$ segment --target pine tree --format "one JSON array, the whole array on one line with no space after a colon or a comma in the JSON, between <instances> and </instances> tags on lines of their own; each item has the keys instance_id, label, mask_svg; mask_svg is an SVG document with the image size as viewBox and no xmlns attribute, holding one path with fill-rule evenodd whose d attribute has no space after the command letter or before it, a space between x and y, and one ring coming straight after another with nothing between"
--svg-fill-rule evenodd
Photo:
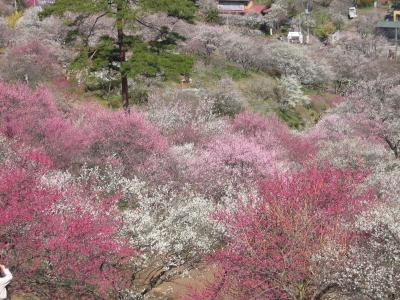
<instances>
[{"instance_id":1,"label":"pine tree","mask_svg":"<svg viewBox=\"0 0 400 300\"><path fill-rule=\"evenodd\" d=\"M52 15L63 16L68 12L73 13L79 21L95 16L95 21L89 33L82 40L82 51L75 61L75 65L82 65L90 66L90 71L96 71L110 69L119 73L121 87L122 105L127 110L129 106L128 77L134 78L139 75L152 76L161 73L167 78L176 78L178 74L188 72L192 64L192 58L172 52L172 50L180 36L164 28L157 28L159 35L157 41L145 42L134 34L135 23L151 27L141 19L145 14L157 12L166 12L172 16L191 21L195 12L195 7L193 2L189 0L89 0L85 1L67 0L56 0L54 4L45 7L40 16L45 17ZM113 18L116 37L108 35L101 37L94 49L88 46L88 40L95 31L96 23L103 17ZM79 26L73 33L79 35ZM128 25L130 34L126 34Z\"/></svg>"}]
</instances>

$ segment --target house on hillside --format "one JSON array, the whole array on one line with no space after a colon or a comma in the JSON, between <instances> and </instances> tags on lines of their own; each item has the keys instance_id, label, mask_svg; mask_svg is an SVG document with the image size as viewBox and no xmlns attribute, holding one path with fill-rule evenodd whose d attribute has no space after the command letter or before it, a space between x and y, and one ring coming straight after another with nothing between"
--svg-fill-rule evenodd
<instances>
[{"instance_id":1,"label":"house on hillside","mask_svg":"<svg viewBox=\"0 0 400 300\"><path fill-rule=\"evenodd\" d=\"M265 5L256 5L253 0L218 0L218 9L220 13L225 14L240 14L242 15L250 13L263 14L265 14L267 10L269 7Z\"/></svg>"}]
</instances>

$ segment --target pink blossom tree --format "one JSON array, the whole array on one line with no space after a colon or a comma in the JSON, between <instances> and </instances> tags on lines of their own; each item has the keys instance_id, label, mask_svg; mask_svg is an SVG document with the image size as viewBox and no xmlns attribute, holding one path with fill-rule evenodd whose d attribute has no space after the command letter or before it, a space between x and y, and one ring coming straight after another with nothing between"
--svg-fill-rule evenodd
<instances>
[{"instance_id":1,"label":"pink blossom tree","mask_svg":"<svg viewBox=\"0 0 400 300\"><path fill-rule=\"evenodd\" d=\"M316 147L311 139L306 136L303 136L290 131L288 127L277 118L273 116L264 117L250 112L245 112L236 116L232 123L232 128L235 133L244 135L247 138L259 144L266 149L275 149L284 158L297 163L303 163L310 159L315 155Z\"/></svg>"},{"instance_id":2,"label":"pink blossom tree","mask_svg":"<svg viewBox=\"0 0 400 300\"><path fill-rule=\"evenodd\" d=\"M56 56L46 47L37 41L32 41L19 45L9 49L6 53L6 58L1 66L2 76L5 80L12 81L19 81L24 82L30 85L34 85L47 80L60 73L60 69L58 65Z\"/></svg>"},{"instance_id":3,"label":"pink blossom tree","mask_svg":"<svg viewBox=\"0 0 400 300\"><path fill-rule=\"evenodd\" d=\"M8 84L0 82L0 117L2 121L0 124L0 131L7 136L18 140L29 145L40 147L50 156L57 165L62 166L70 164L84 148L85 144L85 137L79 129L75 126L71 120L68 120L58 107L53 97L45 88L41 87L32 90L21 84Z\"/></svg>"},{"instance_id":4,"label":"pink blossom tree","mask_svg":"<svg viewBox=\"0 0 400 300\"><path fill-rule=\"evenodd\" d=\"M313 254L317 253L327 243L334 240L340 243L348 243L351 239L351 235L344 224L353 221L355 216L373 197L370 191L356 194L356 187L366 177L363 172L348 169L343 171L328 167L323 169L309 168L303 171L286 173L261 183L260 196L246 201L238 201L236 209L223 211L218 214L218 219L226 226L227 234L226 246L211 255L210 262L215 264L216 272L215 280L202 291L196 291L187 299L224 299L228 298L241 299L307 299L313 295Z\"/></svg>"},{"instance_id":5,"label":"pink blossom tree","mask_svg":"<svg viewBox=\"0 0 400 300\"><path fill-rule=\"evenodd\" d=\"M0 117L2 121L0 124L0 131L5 135L11 138L14 138L26 144L42 148L53 160L58 166L65 166L71 163L84 149L86 142L85 137L81 131L75 126L71 120L68 120L58 107L52 95L43 86L32 90L22 84L8 84L0 82Z\"/></svg>"},{"instance_id":6,"label":"pink blossom tree","mask_svg":"<svg viewBox=\"0 0 400 300\"><path fill-rule=\"evenodd\" d=\"M162 154L166 151L168 145L166 139L162 137L158 129L149 122L144 119L143 115L136 111L132 111L128 114L122 111L109 111L97 105L87 105L78 108L75 112L76 118L82 122L82 131L86 136L88 143L85 153L85 160L92 164L99 165L103 165L105 158L113 157L120 160L131 174L145 171L154 160L150 159L152 156L156 156Z\"/></svg>"},{"instance_id":7,"label":"pink blossom tree","mask_svg":"<svg viewBox=\"0 0 400 300\"><path fill-rule=\"evenodd\" d=\"M150 156L162 153L166 149L167 143L156 128L150 123L146 121L140 113L132 111L129 115L119 111L110 111L98 105L75 106L57 102L46 88L40 87L32 90L21 84L8 84L0 82L0 118L4 121L0 122L0 132L9 137L14 138L28 145L42 148L52 159L58 167L70 167L75 164L81 164L86 163L98 165L103 165L106 158L113 157L119 159L132 171L143 171L148 165Z\"/></svg>"},{"instance_id":8,"label":"pink blossom tree","mask_svg":"<svg viewBox=\"0 0 400 300\"><path fill-rule=\"evenodd\" d=\"M215 138L205 145L203 149L198 149L197 154L190 162L190 172L195 185L196 185L206 194L217 198L223 196L226 188L230 186L253 185L259 178L263 178L277 171L278 154L275 149L269 150L263 149L263 147L253 141L247 139L243 136L237 135L227 132L215 137Z\"/></svg>"}]
</instances>

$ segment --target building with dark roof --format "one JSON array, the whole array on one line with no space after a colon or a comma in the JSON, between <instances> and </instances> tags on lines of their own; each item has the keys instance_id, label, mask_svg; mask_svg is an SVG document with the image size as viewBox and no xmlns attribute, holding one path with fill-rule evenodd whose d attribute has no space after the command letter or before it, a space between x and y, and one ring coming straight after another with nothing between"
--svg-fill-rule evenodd
<instances>
[{"instance_id":1,"label":"building with dark roof","mask_svg":"<svg viewBox=\"0 0 400 300\"><path fill-rule=\"evenodd\" d=\"M220 12L220 13L227 14L240 14L255 13L264 14L268 8L266 5L255 5L253 0L218 0L218 8Z\"/></svg>"}]
</instances>

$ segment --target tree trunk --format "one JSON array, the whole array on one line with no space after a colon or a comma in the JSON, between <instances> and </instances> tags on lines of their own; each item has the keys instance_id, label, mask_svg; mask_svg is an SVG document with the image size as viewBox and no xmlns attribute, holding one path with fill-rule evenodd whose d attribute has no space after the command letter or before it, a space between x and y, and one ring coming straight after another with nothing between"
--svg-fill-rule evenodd
<instances>
[{"instance_id":1,"label":"tree trunk","mask_svg":"<svg viewBox=\"0 0 400 300\"><path fill-rule=\"evenodd\" d=\"M339 286L335 283L331 283L324 286L313 295L312 300L321 300L324 295L328 293L334 289L338 287Z\"/></svg>"},{"instance_id":2,"label":"tree trunk","mask_svg":"<svg viewBox=\"0 0 400 300\"><path fill-rule=\"evenodd\" d=\"M120 73L121 75L121 91L122 103L124 110L129 111L129 100L128 83L128 79L126 75L124 74L122 66L123 64L126 60L126 51L124 45L124 35L123 28L124 22L122 18L118 19L117 20L118 44L119 48ZM122 8L119 4L117 7L117 14L119 14Z\"/></svg>"},{"instance_id":3,"label":"tree trunk","mask_svg":"<svg viewBox=\"0 0 400 300\"><path fill-rule=\"evenodd\" d=\"M388 137L384 137L384 138L387 143L389 147L393 152L396 158L399 158L399 152L398 145L399 143L392 142Z\"/></svg>"}]
</instances>

